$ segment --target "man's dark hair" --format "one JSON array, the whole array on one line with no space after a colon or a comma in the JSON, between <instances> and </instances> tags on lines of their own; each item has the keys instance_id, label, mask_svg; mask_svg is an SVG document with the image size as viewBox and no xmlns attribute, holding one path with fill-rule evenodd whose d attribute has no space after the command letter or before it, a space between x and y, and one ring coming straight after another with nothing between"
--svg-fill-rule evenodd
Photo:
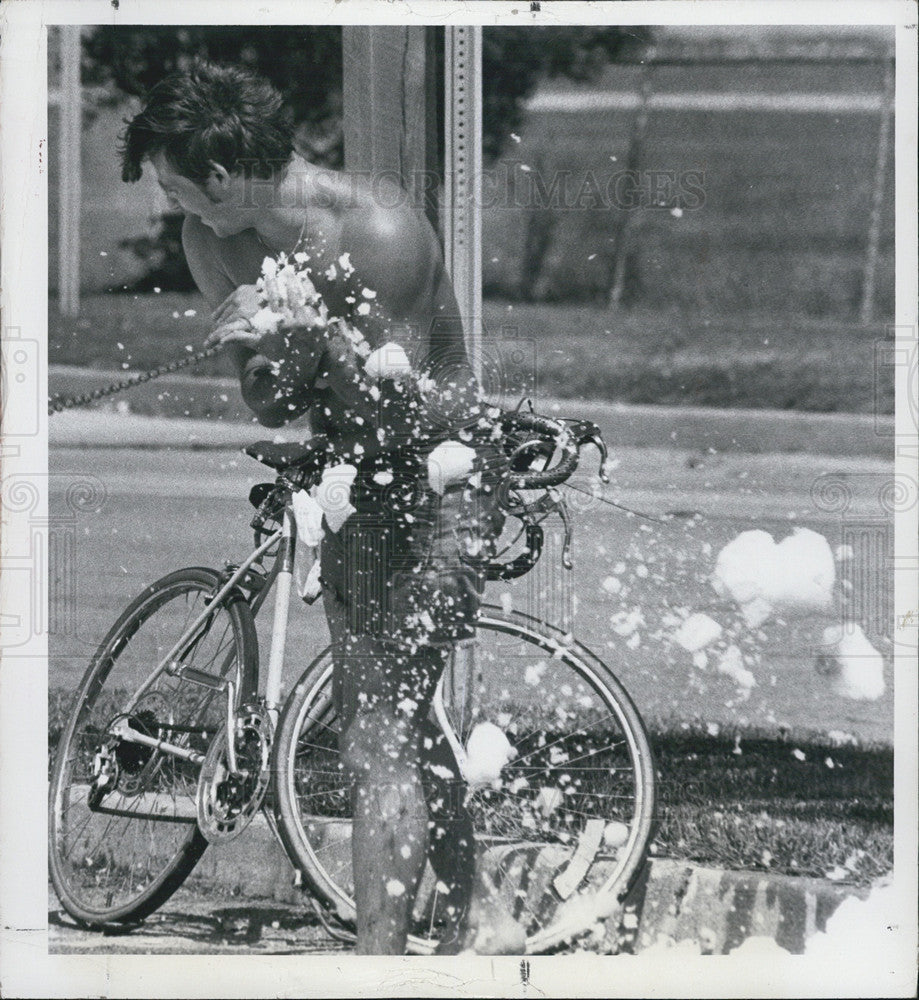
<instances>
[{"instance_id":1,"label":"man's dark hair","mask_svg":"<svg viewBox=\"0 0 919 1000\"><path fill-rule=\"evenodd\" d=\"M287 163L293 152L294 128L281 96L269 82L240 68L199 62L189 70L172 74L155 85L147 96L144 109L127 122L127 128L121 139L122 177L123 181L136 181L141 177L143 161L161 151L173 169L196 182L202 182L211 172L210 161L217 162L233 174L238 168L247 177L268 178L278 165Z\"/></svg>"}]
</instances>

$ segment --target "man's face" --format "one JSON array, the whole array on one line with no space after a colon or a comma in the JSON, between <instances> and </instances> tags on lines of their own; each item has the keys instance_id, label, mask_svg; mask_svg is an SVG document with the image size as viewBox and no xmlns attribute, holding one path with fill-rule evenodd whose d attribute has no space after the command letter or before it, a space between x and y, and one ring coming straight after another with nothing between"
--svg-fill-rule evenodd
<instances>
[{"instance_id":1,"label":"man's face","mask_svg":"<svg viewBox=\"0 0 919 1000\"><path fill-rule=\"evenodd\" d=\"M231 182L231 188L221 189L209 181L201 185L175 171L167 160L163 152L158 152L149 159L158 181L172 208L196 216L220 237L230 236L249 228L252 224L239 209L234 207L237 201L233 196L237 185Z\"/></svg>"}]
</instances>

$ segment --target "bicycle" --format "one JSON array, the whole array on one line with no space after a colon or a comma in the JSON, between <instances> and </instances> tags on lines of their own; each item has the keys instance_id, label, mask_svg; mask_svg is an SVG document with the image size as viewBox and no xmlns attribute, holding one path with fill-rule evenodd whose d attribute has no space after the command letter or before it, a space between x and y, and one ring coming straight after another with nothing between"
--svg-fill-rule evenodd
<instances>
[{"instance_id":1,"label":"bicycle","mask_svg":"<svg viewBox=\"0 0 919 1000\"><path fill-rule=\"evenodd\" d=\"M53 885L65 910L84 927L123 927L142 920L176 892L208 846L236 838L262 809L331 933L349 938L354 924L348 781L339 763L330 648L313 659L282 704L281 682L297 537L291 497L315 482L334 451L320 436L304 445L255 444L245 451L277 472L277 479L252 487L254 550L244 561L218 570L196 567L176 571L151 584L128 606L102 641L78 689L74 708L61 734L50 787L50 869ZM654 816L655 770L643 722L622 684L599 658L561 629L527 615L485 604L474 624L474 636L457 644L434 694L432 712L460 773L467 776L471 735L498 727L509 747L504 767L486 780L460 786L475 825L478 862L513 916L526 927L528 953L549 950L613 909L634 882L646 856ZM526 548L512 559L501 561L515 541L493 557L471 557L489 580L510 580L531 570L542 553L544 518L557 512L565 523L564 564L570 568L571 523L557 487L575 472L583 445L596 444L603 461L607 452L596 424L508 411L501 416L508 470L498 490L500 506L520 521ZM432 954L443 919L441 890L429 862L416 900L409 952ZM276 600L263 695L255 617L272 589Z\"/></svg>"}]
</instances>

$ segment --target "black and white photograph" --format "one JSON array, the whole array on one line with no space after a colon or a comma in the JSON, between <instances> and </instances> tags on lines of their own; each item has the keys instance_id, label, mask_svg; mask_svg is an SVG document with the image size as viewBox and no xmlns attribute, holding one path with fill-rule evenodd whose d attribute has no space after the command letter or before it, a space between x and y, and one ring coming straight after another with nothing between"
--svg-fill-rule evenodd
<instances>
[{"instance_id":1,"label":"black and white photograph","mask_svg":"<svg viewBox=\"0 0 919 1000\"><path fill-rule=\"evenodd\" d=\"M917 317L915 9L903 4L360 3L238 5L12 1L1 11L2 325L0 808L4 996L913 996L915 991L919 423Z\"/></svg>"}]
</instances>

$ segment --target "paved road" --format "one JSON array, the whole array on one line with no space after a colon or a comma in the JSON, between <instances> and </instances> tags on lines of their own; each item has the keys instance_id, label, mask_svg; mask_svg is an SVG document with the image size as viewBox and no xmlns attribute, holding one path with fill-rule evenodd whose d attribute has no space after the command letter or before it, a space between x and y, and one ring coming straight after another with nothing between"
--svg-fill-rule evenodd
<instances>
[{"instance_id":1,"label":"paved road","mask_svg":"<svg viewBox=\"0 0 919 1000\"><path fill-rule=\"evenodd\" d=\"M877 489L885 480L885 465L875 460L797 455L734 455L628 448L617 451L620 463L604 496L651 515L678 512L666 525L631 517L578 493L570 494L575 524L574 572L562 570L552 536L538 569L513 585L492 585L490 596L497 603L508 593L515 606L557 621L572 612L575 633L616 668L647 720L840 730L870 739L892 739L891 670L888 661L888 693L877 702L852 702L833 695L813 668L813 648L826 625L840 619L842 605L831 615L770 622L757 634L741 627L735 607L716 596L708 581L719 548L741 531L758 526L781 538L797 525L823 532L833 547L878 526ZM68 512L65 496L76 481L89 480L99 496L64 524L74 540L75 568L72 585L63 575L61 612L72 600L73 622L64 613L51 640L51 686L73 688L97 642L130 597L160 575L184 565L214 565L242 558L248 550L248 487L263 479L260 465L233 450L139 450L131 448L55 448L51 455L51 514ZM758 682L749 700L741 700L733 684L710 664L703 669L692 664L690 655L668 640L667 615L678 609L707 612L742 637L746 650L760 657L752 668ZM289 684L327 638L319 605L294 609L286 675ZM870 546L856 547L858 559L843 570L852 583L853 602L864 614L891 597L872 574ZM818 476L845 473L854 498L843 516L818 509L811 491ZM631 649L610 627L612 614L641 609L640 646ZM619 564L623 591L613 597L600 586ZM587 469L574 485L589 486ZM891 644L874 636L887 655Z\"/></svg>"},{"instance_id":2,"label":"paved road","mask_svg":"<svg viewBox=\"0 0 919 1000\"><path fill-rule=\"evenodd\" d=\"M102 951L106 954L217 954L240 955L326 954L353 950L351 945L333 940L324 930L308 903L297 905L269 900L234 899L183 887L164 906L141 925L124 934L103 934L78 928L61 909L53 892L49 890L49 952L60 954L90 954Z\"/></svg>"}]
</instances>

